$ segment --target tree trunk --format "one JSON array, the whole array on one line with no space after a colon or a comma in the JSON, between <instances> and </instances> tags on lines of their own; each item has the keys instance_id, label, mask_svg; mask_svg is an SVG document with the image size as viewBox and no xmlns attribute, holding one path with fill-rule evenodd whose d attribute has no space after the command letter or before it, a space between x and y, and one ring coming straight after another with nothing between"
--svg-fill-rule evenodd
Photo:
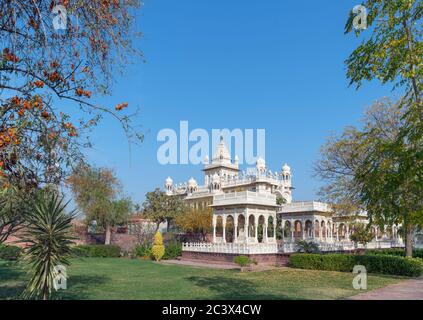
<instances>
[{"instance_id":1,"label":"tree trunk","mask_svg":"<svg viewBox=\"0 0 423 320\"><path fill-rule=\"evenodd\" d=\"M110 245L111 241L111 229L110 225L107 225L106 228L105 243L105 245Z\"/></svg>"},{"instance_id":2,"label":"tree trunk","mask_svg":"<svg viewBox=\"0 0 423 320\"><path fill-rule=\"evenodd\" d=\"M46 282L45 284L44 282L43 291L43 300L49 300L49 289Z\"/></svg>"},{"instance_id":3,"label":"tree trunk","mask_svg":"<svg viewBox=\"0 0 423 320\"><path fill-rule=\"evenodd\" d=\"M409 225L406 226L406 240L405 238L406 245L405 249L406 253L406 257L412 257L413 251L413 236L414 238L413 226L409 224Z\"/></svg>"}]
</instances>

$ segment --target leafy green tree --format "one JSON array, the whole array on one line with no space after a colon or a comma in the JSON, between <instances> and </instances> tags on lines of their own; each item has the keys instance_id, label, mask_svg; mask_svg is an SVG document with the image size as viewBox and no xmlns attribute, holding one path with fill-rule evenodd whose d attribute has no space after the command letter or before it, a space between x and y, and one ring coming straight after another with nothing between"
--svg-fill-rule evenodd
<instances>
[{"instance_id":1,"label":"leafy green tree","mask_svg":"<svg viewBox=\"0 0 423 320\"><path fill-rule=\"evenodd\" d=\"M118 198L121 186L118 180L115 176L112 170L104 168L97 168L91 167L85 164L80 164L66 182L71 188L75 200L78 206L85 215L87 225L96 220L98 226L102 227L106 231L105 244L110 244L111 236L111 229L116 226L126 222L130 213L132 212L132 203L130 199L126 198Z\"/></svg>"},{"instance_id":2,"label":"leafy green tree","mask_svg":"<svg viewBox=\"0 0 423 320\"><path fill-rule=\"evenodd\" d=\"M25 216L29 211L29 203L31 199L34 195L34 189L29 192L24 192L20 190L14 186L8 186L10 187L0 189L0 244L6 241L10 235L15 233L24 228L25 224Z\"/></svg>"},{"instance_id":3,"label":"leafy green tree","mask_svg":"<svg viewBox=\"0 0 423 320\"><path fill-rule=\"evenodd\" d=\"M186 207L183 201L180 197L176 196L169 196L164 192L159 189L154 190L156 191L146 193L146 201L143 204L143 212L146 217L150 219L156 223L156 232L159 228L160 224L166 222L170 223L174 219L186 211Z\"/></svg>"},{"instance_id":4,"label":"leafy green tree","mask_svg":"<svg viewBox=\"0 0 423 320\"><path fill-rule=\"evenodd\" d=\"M405 111L386 100L373 105L368 111L362 121L362 128L350 127L344 130L342 136L331 138L322 149L321 158L316 165L316 173L328 183L322 190L328 200L348 209L356 211L366 210L371 224L384 225L403 224L406 228L407 255L411 255L412 248L413 230L415 226L423 223L421 191L422 186L418 179L423 174L403 167L411 165L404 158L407 152L402 146L398 146L398 141L401 136L405 121L404 117ZM410 175L404 176L405 171Z\"/></svg>"},{"instance_id":5,"label":"leafy green tree","mask_svg":"<svg viewBox=\"0 0 423 320\"><path fill-rule=\"evenodd\" d=\"M394 83L394 89L401 88L405 93L398 103L403 112L401 129L393 142L378 138L374 139L365 139L361 150L365 155L360 172L354 176L354 180L359 189L356 195L365 206L371 217L381 218L388 212L395 219L403 223L406 236L406 256L412 256L413 231L423 220L423 202L421 196L423 192L423 108L421 99L423 72L423 50L421 22L423 5L420 0L368 0L363 3L369 13L367 23L370 28L365 30L354 30L358 36L370 35L347 59L347 76L352 84L360 87L363 81L379 80L383 83ZM350 14L344 31L348 33L353 31L354 14Z\"/></svg>"},{"instance_id":6,"label":"leafy green tree","mask_svg":"<svg viewBox=\"0 0 423 320\"><path fill-rule=\"evenodd\" d=\"M277 204L278 205L280 206L286 203L286 200L283 196L279 195L278 195L276 200Z\"/></svg>"},{"instance_id":7,"label":"leafy green tree","mask_svg":"<svg viewBox=\"0 0 423 320\"><path fill-rule=\"evenodd\" d=\"M396 82L396 86L405 86L406 94L417 103L421 101L421 93L423 74L423 50L421 20L423 13L423 5L421 0L366 0L363 4L369 13L367 19L368 29L355 29L353 23L355 16L352 11L345 27L345 33L355 32L357 36L370 36L355 49L346 61L347 67L347 76L352 83L360 87L363 81L376 79L384 83Z\"/></svg>"},{"instance_id":8,"label":"leafy green tree","mask_svg":"<svg viewBox=\"0 0 423 320\"><path fill-rule=\"evenodd\" d=\"M351 241L353 241L356 245L357 247L357 244L361 244L365 246L374 239L375 236L373 234L370 229L370 225L366 225L363 223L357 223L353 224L352 232L350 236Z\"/></svg>"},{"instance_id":9,"label":"leafy green tree","mask_svg":"<svg viewBox=\"0 0 423 320\"><path fill-rule=\"evenodd\" d=\"M60 265L69 266L68 258L71 253L71 246L73 242L72 231L72 220L74 216L73 212L67 214L65 210L68 203L64 203L63 198L54 192L41 192L32 203L32 213L26 217L28 224L25 230L22 241L28 245L24 250L24 260L29 263L30 280L24 292L24 297L29 298L40 298L47 300L51 296L54 278L57 274L54 268Z\"/></svg>"}]
</instances>

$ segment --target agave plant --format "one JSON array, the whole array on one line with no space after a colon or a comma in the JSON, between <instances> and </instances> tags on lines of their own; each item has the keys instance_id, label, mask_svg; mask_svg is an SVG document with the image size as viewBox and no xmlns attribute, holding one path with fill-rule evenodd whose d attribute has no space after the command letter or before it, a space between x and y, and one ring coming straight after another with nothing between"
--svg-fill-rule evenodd
<instances>
[{"instance_id":1,"label":"agave plant","mask_svg":"<svg viewBox=\"0 0 423 320\"><path fill-rule=\"evenodd\" d=\"M296 244L297 248L297 252L304 253L316 253L320 251L318 244L315 243L311 241L299 240Z\"/></svg>"},{"instance_id":2,"label":"agave plant","mask_svg":"<svg viewBox=\"0 0 423 320\"><path fill-rule=\"evenodd\" d=\"M71 246L73 238L71 234L71 221L75 215L74 212L66 214L65 209L69 202L64 203L64 198L55 192L48 192L42 191L32 204L32 212L27 214L27 219L28 225L21 242L25 242L27 246L24 251L24 259L28 263L29 271L31 276L28 284L22 296L27 299L40 298L47 300L50 298L56 273L56 267L60 265L69 265L68 257L71 255Z\"/></svg>"}]
</instances>

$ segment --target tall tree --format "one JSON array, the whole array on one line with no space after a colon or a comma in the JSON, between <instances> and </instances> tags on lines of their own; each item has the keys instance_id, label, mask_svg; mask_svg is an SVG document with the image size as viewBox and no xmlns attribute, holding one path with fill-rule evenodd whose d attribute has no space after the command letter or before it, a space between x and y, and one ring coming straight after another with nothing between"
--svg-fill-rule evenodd
<instances>
[{"instance_id":1,"label":"tall tree","mask_svg":"<svg viewBox=\"0 0 423 320\"><path fill-rule=\"evenodd\" d=\"M360 87L363 81L376 79L384 83L395 82L395 87L405 87L406 95L416 103L421 103L421 96L423 73L422 67L423 63L423 44L421 40L423 33L421 26L423 11L423 4L421 0L366 0L363 4L368 12L367 23L368 29L354 29L354 23L355 15L352 11L345 27L345 33L355 32L357 36L369 36L359 47L355 49L346 61L347 67L347 76L350 80L350 83ZM422 113L421 107L416 105Z\"/></svg>"},{"instance_id":2,"label":"tall tree","mask_svg":"<svg viewBox=\"0 0 423 320\"><path fill-rule=\"evenodd\" d=\"M170 222L181 214L185 212L186 209L183 201L180 197L176 196L169 196L164 192L159 189L154 190L156 191L146 193L146 201L143 204L143 212L146 217L150 219L156 223L156 231L158 230L161 223L166 222L170 223Z\"/></svg>"},{"instance_id":3,"label":"tall tree","mask_svg":"<svg viewBox=\"0 0 423 320\"><path fill-rule=\"evenodd\" d=\"M114 72L121 71L131 57L137 56L138 52L134 50L131 41L134 31L132 27L134 11L139 5L139 0L108 0L102 1L80 0L39 0L35 1L15 0L0 0L1 13L0 18L0 186L10 184L23 189L41 187L45 184L62 182L72 169L72 164L83 158L82 148L89 146L89 130L105 116L109 116L120 122L129 140L142 138L131 121L132 117L124 113L128 103L122 102L115 106L109 105L101 105L95 102L95 96L109 94Z\"/></svg>"},{"instance_id":4,"label":"tall tree","mask_svg":"<svg viewBox=\"0 0 423 320\"><path fill-rule=\"evenodd\" d=\"M407 254L412 255L412 248L413 228L418 225L423 225L423 217L421 209L422 202L418 175L423 174L415 172L411 177L403 177L404 166L410 164L404 163L404 148L396 147L404 125L404 110L400 109L397 104L392 104L387 100L374 104L368 111L362 121L362 128L350 127L346 128L341 136L331 138L321 150L321 159L316 163L315 172L324 180L329 183L322 188L321 193L325 195L326 199L336 204L338 209L348 214L362 210L367 210L370 222L382 226L386 225L401 224L407 227L409 231L406 236L407 248Z\"/></svg>"},{"instance_id":5,"label":"tall tree","mask_svg":"<svg viewBox=\"0 0 423 320\"><path fill-rule=\"evenodd\" d=\"M175 224L183 230L183 231L191 233L198 234L201 236L201 241L206 241L207 235L212 229L212 210L208 208L206 209L192 209L185 213L177 216L175 220Z\"/></svg>"},{"instance_id":6,"label":"tall tree","mask_svg":"<svg viewBox=\"0 0 423 320\"><path fill-rule=\"evenodd\" d=\"M106 233L105 244L110 244L111 236L111 230L113 227L126 222L129 215L132 211L132 202L127 198L118 198L121 188L119 181L115 176L112 170L104 168L97 168L91 167L85 164L80 164L69 178L67 182L71 189L75 200L78 206L85 215L86 223L89 224L93 221L96 221L98 226L103 227Z\"/></svg>"},{"instance_id":7,"label":"tall tree","mask_svg":"<svg viewBox=\"0 0 423 320\"><path fill-rule=\"evenodd\" d=\"M402 219L406 233L406 250L409 257L412 253L412 245L413 231L423 215L423 203L421 196L423 188L423 107L421 98L423 73L423 50L421 21L423 12L423 4L421 0L367 0L363 4L368 10L367 24L371 28L364 30L354 30L358 36L370 35L350 56L346 61L348 70L347 75L353 85L360 87L363 81L376 79L384 83L394 83L394 89L401 88L405 93L399 104L403 111L404 124L400 127L400 133L395 141L388 143L379 140L378 147L370 150L367 154L366 165L361 173L355 177L364 186L361 190L360 197L367 205L382 211L381 199L375 198L385 195L390 198L389 203L394 207L407 211L406 215L397 213ZM353 32L355 16L352 12L345 28L346 33ZM378 186L369 185L378 181ZM404 209L403 203L407 204ZM371 155L372 150L376 151ZM378 157L384 160L379 161Z\"/></svg>"}]
</instances>

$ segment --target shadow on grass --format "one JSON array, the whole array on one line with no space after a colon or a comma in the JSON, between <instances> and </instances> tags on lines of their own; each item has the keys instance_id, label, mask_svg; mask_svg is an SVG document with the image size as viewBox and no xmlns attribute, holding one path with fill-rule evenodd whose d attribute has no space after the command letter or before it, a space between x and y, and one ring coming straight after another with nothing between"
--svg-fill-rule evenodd
<instances>
[{"instance_id":1,"label":"shadow on grass","mask_svg":"<svg viewBox=\"0 0 423 320\"><path fill-rule=\"evenodd\" d=\"M99 286L107 282L111 281L109 277L97 275L77 275L69 277L67 284L67 289L59 292L55 296L56 299L69 300L83 300L91 298L90 290Z\"/></svg>"},{"instance_id":2,"label":"shadow on grass","mask_svg":"<svg viewBox=\"0 0 423 320\"><path fill-rule=\"evenodd\" d=\"M24 270L23 270L18 262L14 261L7 262L3 261L0 265L0 300L7 299L19 299L20 294L22 293L25 288L25 279L26 275Z\"/></svg>"},{"instance_id":3,"label":"shadow on grass","mask_svg":"<svg viewBox=\"0 0 423 320\"><path fill-rule=\"evenodd\" d=\"M15 262L9 262L0 264L0 300L22 299L21 295L25 289L28 277L22 266ZM68 280L67 290L60 290L56 292L53 289L52 300L73 300L90 299L90 289L109 281L109 277L94 275L76 275L70 277Z\"/></svg>"},{"instance_id":4,"label":"shadow on grass","mask_svg":"<svg viewBox=\"0 0 423 320\"><path fill-rule=\"evenodd\" d=\"M215 295L211 296L210 299L225 300L274 300L291 299L288 297L283 295L267 294L260 293L257 289L257 284L249 280L241 279L237 279L219 276L211 277L198 277L194 276L186 278L186 280L190 281L196 286L209 289L211 291L215 292Z\"/></svg>"}]
</instances>

